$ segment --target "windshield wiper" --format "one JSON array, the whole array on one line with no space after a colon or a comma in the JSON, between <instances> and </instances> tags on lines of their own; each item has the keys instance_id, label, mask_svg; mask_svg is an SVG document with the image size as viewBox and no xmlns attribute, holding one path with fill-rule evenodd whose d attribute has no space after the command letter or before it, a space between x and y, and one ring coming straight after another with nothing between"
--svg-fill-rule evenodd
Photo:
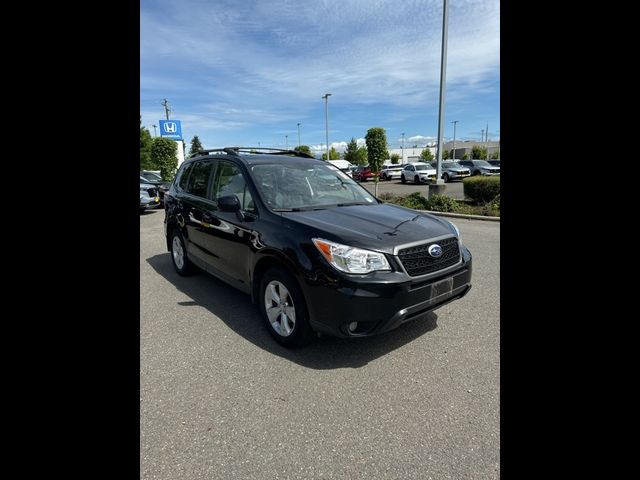
<instances>
[{"instance_id":1,"label":"windshield wiper","mask_svg":"<svg viewBox=\"0 0 640 480\"><path fill-rule=\"evenodd\" d=\"M370 205L373 203L361 202L347 202L345 203L339 203L335 205L338 207L350 206L361 205Z\"/></svg>"},{"instance_id":2,"label":"windshield wiper","mask_svg":"<svg viewBox=\"0 0 640 480\"><path fill-rule=\"evenodd\" d=\"M302 211L319 210L323 210L327 208L325 207L316 207L308 206L310 207L306 207L284 208L277 208L271 209L275 212L298 212Z\"/></svg>"}]
</instances>

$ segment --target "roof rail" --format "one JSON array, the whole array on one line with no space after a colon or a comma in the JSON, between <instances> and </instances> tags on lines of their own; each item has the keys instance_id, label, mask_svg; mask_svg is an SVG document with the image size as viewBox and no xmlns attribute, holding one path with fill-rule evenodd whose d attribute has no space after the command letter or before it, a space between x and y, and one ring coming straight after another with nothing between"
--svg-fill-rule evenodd
<instances>
[{"instance_id":1,"label":"roof rail","mask_svg":"<svg viewBox=\"0 0 640 480\"><path fill-rule=\"evenodd\" d=\"M239 156L240 153L260 154L281 155L289 155L307 158L316 158L308 153L294 150L281 149L261 147L224 147L226 148L200 150L190 155L189 159L200 155L207 155L214 152L223 152L229 155Z\"/></svg>"}]
</instances>

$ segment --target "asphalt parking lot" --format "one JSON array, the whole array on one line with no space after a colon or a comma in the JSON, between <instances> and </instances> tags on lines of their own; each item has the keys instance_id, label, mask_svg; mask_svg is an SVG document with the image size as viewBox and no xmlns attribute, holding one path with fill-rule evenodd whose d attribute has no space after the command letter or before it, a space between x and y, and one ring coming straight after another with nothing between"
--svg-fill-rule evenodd
<instances>
[{"instance_id":1,"label":"asphalt parking lot","mask_svg":"<svg viewBox=\"0 0 640 480\"><path fill-rule=\"evenodd\" d=\"M427 198L428 184L419 184L409 183L403 184L398 180L378 182L378 196L382 193L392 193L398 195L407 195L416 192L418 192ZM453 181L445 184L445 195L446 195L457 200L464 200L463 185L461 181ZM367 189L370 193L374 193L375 183L371 180L365 182L361 182L360 185Z\"/></svg>"},{"instance_id":2,"label":"asphalt parking lot","mask_svg":"<svg viewBox=\"0 0 640 480\"><path fill-rule=\"evenodd\" d=\"M183 279L174 272L163 235L164 210L153 210L140 215L140 479L301 479L495 479L500 477L499 419L500 397L499 318L500 292L499 222L454 219L474 257L473 288L466 297L436 310L427 320L410 323L381 336L352 341L324 337L304 349L291 351L279 346L269 335L248 296L203 273Z\"/></svg>"}]
</instances>

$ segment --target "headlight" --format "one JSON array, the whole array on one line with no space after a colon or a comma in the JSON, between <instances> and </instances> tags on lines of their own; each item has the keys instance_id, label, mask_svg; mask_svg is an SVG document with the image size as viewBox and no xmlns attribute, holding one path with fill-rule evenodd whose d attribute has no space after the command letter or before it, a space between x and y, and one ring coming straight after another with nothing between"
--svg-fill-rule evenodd
<instances>
[{"instance_id":1,"label":"headlight","mask_svg":"<svg viewBox=\"0 0 640 480\"><path fill-rule=\"evenodd\" d=\"M455 232L457 239L458 237L458 242L461 243L461 237L459 229L454 223L450 222L449 222L450 224L453 228Z\"/></svg>"},{"instance_id":2,"label":"headlight","mask_svg":"<svg viewBox=\"0 0 640 480\"><path fill-rule=\"evenodd\" d=\"M320 239L314 238L313 241L315 245L329 263L335 268L343 272L357 274L364 274L379 270L392 270L384 254L380 253L348 246Z\"/></svg>"}]
</instances>

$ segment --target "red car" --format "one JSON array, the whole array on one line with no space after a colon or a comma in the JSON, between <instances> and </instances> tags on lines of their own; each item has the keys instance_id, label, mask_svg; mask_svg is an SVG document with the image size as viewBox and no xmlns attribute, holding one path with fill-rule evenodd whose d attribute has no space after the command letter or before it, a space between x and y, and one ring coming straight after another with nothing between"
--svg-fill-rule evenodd
<instances>
[{"instance_id":1,"label":"red car","mask_svg":"<svg viewBox=\"0 0 640 480\"><path fill-rule=\"evenodd\" d=\"M379 177L379 173L372 173L370 166L358 166L353 172L353 179L360 182L364 182L371 178Z\"/></svg>"}]
</instances>

